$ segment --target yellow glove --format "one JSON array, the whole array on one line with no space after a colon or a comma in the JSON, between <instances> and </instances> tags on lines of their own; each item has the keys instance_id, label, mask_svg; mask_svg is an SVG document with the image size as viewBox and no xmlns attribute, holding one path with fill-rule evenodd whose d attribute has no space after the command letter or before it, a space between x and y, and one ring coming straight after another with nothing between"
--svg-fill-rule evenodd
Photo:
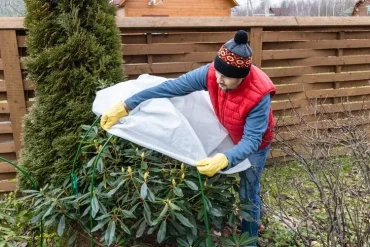
<instances>
[{"instance_id":1,"label":"yellow glove","mask_svg":"<svg viewBox=\"0 0 370 247\"><path fill-rule=\"evenodd\" d=\"M209 176L213 176L219 171L223 169L228 166L228 162L229 163L227 158L224 154L220 153L219 153L214 156L215 157L209 158L207 158L196 162L196 165L198 170L201 174Z\"/></svg>"},{"instance_id":2,"label":"yellow glove","mask_svg":"<svg viewBox=\"0 0 370 247\"><path fill-rule=\"evenodd\" d=\"M103 114L103 115L100 122L101 127L105 130L107 130L111 128L119 119L128 115L128 113L125 107L124 103L120 102L115 105Z\"/></svg>"}]
</instances>

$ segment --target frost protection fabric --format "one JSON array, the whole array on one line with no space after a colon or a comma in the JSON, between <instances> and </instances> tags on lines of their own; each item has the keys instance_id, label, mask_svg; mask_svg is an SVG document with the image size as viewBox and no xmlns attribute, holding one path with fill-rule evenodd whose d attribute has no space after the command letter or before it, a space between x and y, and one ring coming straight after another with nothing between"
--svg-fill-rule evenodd
<instances>
[{"instance_id":1,"label":"frost protection fabric","mask_svg":"<svg viewBox=\"0 0 370 247\"><path fill-rule=\"evenodd\" d=\"M156 99L147 100L130 112L128 116L120 119L108 132L114 135L125 139L142 146L159 152L189 165L195 166L196 161L213 155L219 152L225 152L234 146L226 131L220 123L215 115L207 92L195 92L188 95L180 97ZM166 78L144 74L137 79L119 83L108 88L98 91L94 102L92 111L99 117L106 111L118 102L122 102L134 94L147 88L155 86L167 80ZM248 169L251 165L248 159L247 159L236 166L224 172L219 172L223 174L233 174Z\"/></svg>"}]
</instances>

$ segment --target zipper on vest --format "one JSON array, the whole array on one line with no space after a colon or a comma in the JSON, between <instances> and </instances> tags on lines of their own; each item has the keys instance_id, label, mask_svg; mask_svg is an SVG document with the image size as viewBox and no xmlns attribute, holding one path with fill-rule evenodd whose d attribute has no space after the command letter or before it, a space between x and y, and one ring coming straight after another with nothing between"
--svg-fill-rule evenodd
<instances>
[{"instance_id":1,"label":"zipper on vest","mask_svg":"<svg viewBox=\"0 0 370 247\"><path fill-rule=\"evenodd\" d=\"M225 121L224 123L225 116L224 111L225 113L225 106L227 101L228 95L229 94L225 91L223 91L224 95L225 95L225 99L223 103L222 112L222 123L225 127Z\"/></svg>"}]
</instances>

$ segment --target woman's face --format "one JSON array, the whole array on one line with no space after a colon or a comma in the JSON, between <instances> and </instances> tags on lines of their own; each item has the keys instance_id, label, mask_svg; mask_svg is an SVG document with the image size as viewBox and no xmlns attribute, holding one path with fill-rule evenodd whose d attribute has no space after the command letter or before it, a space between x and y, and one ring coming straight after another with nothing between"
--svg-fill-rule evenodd
<instances>
[{"instance_id":1,"label":"woman's face","mask_svg":"<svg viewBox=\"0 0 370 247\"><path fill-rule=\"evenodd\" d=\"M227 77L222 74L216 70L216 75L217 83L220 88L225 91L229 91L234 89L238 87L243 80L245 78L235 78Z\"/></svg>"}]
</instances>

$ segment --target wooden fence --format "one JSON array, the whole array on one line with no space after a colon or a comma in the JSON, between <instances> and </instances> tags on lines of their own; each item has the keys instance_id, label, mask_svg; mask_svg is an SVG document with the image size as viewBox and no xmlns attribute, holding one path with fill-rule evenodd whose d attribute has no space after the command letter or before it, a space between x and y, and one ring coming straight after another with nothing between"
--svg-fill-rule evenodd
<instances>
[{"instance_id":1,"label":"wooden fence","mask_svg":"<svg viewBox=\"0 0 370 247\"><path fill-rule=\"evenodd\" d=\"M278 90L273 102L275 116L293 108L303 113L312 114L307 107L309 99L325 98L325 104L330 112L341 111L341 98L346 96L349 103L345 104L353 111L360 110L370 102L370 18L350 17L314 18L292 17L244 17L210 18L160 18L121 18L117 20L122 42L122 52L125 63L123 66L129 78L137 78L140 74L147 73L172 78L199 67L212 61L221 45L226 41L232 38L237 30L242 29L249 32L254 64L261 67L273 80ZM16 161L20 149L21 119L31 105L34 97L33 84L27 80L22 61L27 54L26 37L22 18L0 18L0 156ZM0 191L10 191L15 189L16 183L15 179L16 171L5 163L0 163ZM293 117L285 119L291 124L295 124L298 120ZM277 150L273 150L273 157L283 155Z\"/></svg>"}]
</instances>

